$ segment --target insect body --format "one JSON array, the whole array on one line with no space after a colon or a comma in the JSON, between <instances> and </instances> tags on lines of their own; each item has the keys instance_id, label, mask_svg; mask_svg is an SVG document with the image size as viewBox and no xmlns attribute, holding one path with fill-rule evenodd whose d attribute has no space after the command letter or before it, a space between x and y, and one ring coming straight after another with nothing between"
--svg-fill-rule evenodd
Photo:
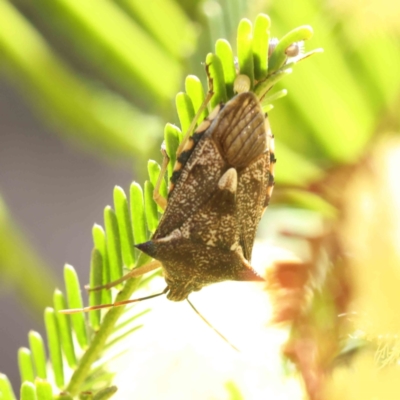
<instances>
[{"instance_id":1,"label":"insect body","mask_svg":"<svg viewBox=\"0 0 400 400\"><path fill-rule=\"evenodd\" d=\"M167 298L174 301L184 300L192 291L196 291L209 284L226 280L249 281L259 281L263 280L253 269L249 263L256 230L264 209L268 204L273 184L273 167L272 138L267 120L256 96L249 91L239 94L224 105L220 105L200 125L189 139L177 160L171 182L167 207L158 227L151 240L136 247L162 263L167 284Z\"/></svg>"}]
</instances>

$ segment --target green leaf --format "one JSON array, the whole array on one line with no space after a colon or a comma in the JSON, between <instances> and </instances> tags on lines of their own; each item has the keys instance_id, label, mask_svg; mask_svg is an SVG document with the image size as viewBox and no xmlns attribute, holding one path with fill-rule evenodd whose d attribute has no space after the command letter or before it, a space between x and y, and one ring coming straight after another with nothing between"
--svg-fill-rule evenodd
<instances>
[{"instance_id":1,"label":"green leaf","mask_svg":"<svg viewBox=\"0 0 400 400\"><path fill-rule=\"evenodd\" d=\"M110 280L113 281L117 280L122 277L123 273L123 266L121 252L121 243L119 230L117 218L115 213L110 206L107 206L104 211L104 217L106 236L107 250L107 254L109 262L110 272ZM116 286L120 288L120 285Z\"/></svg>"},{"instance_id":2,"label":"green leaf","mask_svg":"<svg viewBox=\"0 0 400 400\"><path fill-rule=\"evenodd\" d=\"M224 79L226 88L227 98L233 98L234 94L234 82L236 78L236 70L234 62L234 58L231 46L227 40L223 39L219 39L216 43L215 48L215 52L221 62L222 66Z\"/></svg>"},{"instance_id":3,"label":"green leaf","mask_svg":"<svg viewBox=\"0 0 400 400\"><path fill-rule=\"evenodd\" d=\"M30 331L28 335L29 341L33 362L35 368L36 376L43 379L47 379L46 366L46 356L44 344L43 340L40 334L34 331Z\"/></svg>"},{"instance_id":4,"label":"green leaf","mask_svg":"<svg viewBox=\"0 0 400 400\"><path fill-rule=\"evenodd\" d=\"M287 95L287 91L286 89L282 89L282 90L275 92L271 95L267 94L262 100L262 107L264 112L266 113L272 109L273 107L272 103L277 102L275 101L286 96Z\"/></svg>"},{"instance_id":5,"label":"green leaf","mask_svg":"<svg viewBox=\"0 0 400 400\"><path fill-rule=\"evenodd\" d=\"M96 360L103 349L107 339L112 332L117 321L124 311L124 307L117 307L110 309L104 317L99 331L93 337L90 347L86 350L81 359L77 369L74 371L66 390L73 395L77 394L90 371L92 364ZM132 279L126 282L122 290L117 296L116 301L121 301L129 299L133 292L138 286L138 280ZM140 261L139 257L138 264Z\"/></svg>"},{"instance_id":6,"label":"green leaf","mask_svg":"<svg viewBox=\"0 0 400 400\"><path fill-rule=\"evenodd\" d=\"M212 110L221 103L226 103L227 99L227 94L222 64L220 58L216 55L212 53L208 53L206 57L206 64L208 67L209 75L213 82L213 88L214 94L210 101Z\"/></svg>"},{"instance_id":7,"label":"green leaf","mask_svg":"<svg viewBox=\"0 0 400 400\"><path fill-rule=\"evenodd\" d=\"M261 98L266 95L267 92L280 80L284 77L290 74L293 71L290 69L283 69L269 76L264 80L258 83L255 88L254 91L256 95L260 98Z\"/></svg>"},{"instance_id":8,"label":"green leaf","mask_svg":"<svg viewBox=\"0 0 400 400\"><path fill-rule=\"evenodd\" d=\"M122 329L128 326L135 320L148 313L149 311L150 313L150 309L148 309L136 314L129 318L124 321L120 322L119 324L115 326L115 328L114 332L117 332Z\"/></svg>"},{"instance_id":9,"label":"green leaf","mask_svg":"<svg viewBox=\"0 0 400 400\"><path fill-rule=\"evenodd\" d=\"M269 29L271 24L271 21L268 15L263 14L259 14L256 18L254 30L253 46L253 50L254 72L256 80L260 80L266 77L268 73L268 56L270 33Z\"/></svg>"},{"instance_id":10,"label":"green leaf","mask_svg":"<svg viewBox=\"0 0 400 400\"><path fill-rule=\"evenodd\" d=\"M107 385L111 385L114 380L116 375L115 373L108 372L105 372L97 374L94 377L90 376L85 382L84 388L85 387L89 388L102 386Z\"/></svg>"},{"instance_id":11,"label":"green leaf","mask_svg":"<svg viewBox=\"0 0 400 400\"><path fill-rule=\"evenodd\" d=\"M47 381L39 379L36 379L35 384L36 386L37 400L53 400L53 396L51 384Z\"/></svg>"},{"instance_id":12,"label":"green leaf","mask_svg":"<svg viewBox=\"0 0 400 400\"><path fill-rule=\"evenodd\" d=\"M382 111L382 106L390 108L396 98L399 79L396 68L391 67L400 64L400 55L398 51L398 41L396 35L391 36L377 35L369 38L369 40L363 40L360 46L360 39L353 35L353 30L347 24L343 26L343 35L350 43L352 52L355 56L352 60L357 69L357 84L364 86L369 93L368 101L373 103L374 107L374 115L380 115ZM371 57L380 61L377 63L371 63ZM368 133L373 134L373 131Z\"/></svg>"},{"instance_id":13,"label":"green leaf","mask_svg":"<svg viewBox=\"0 0 400 400\"><path fill-rule=\"evenodd\" d=\"M56 399L59 400L73 400L73 398L69 393L63 392L61 393L60 393Z\"/></svg>"},{"instance_id":14,"label":"green leaf","mask_svg":"<svg viewBox=\"0 0 400 400\"><path fill-rule=\"evenodd\" d=\"M110 398L117 392L118 388L116 386L113 386L103 389L96 393L93 400L106 400Z\"/></svg>"},{"instance_id":15,"label":"green leaf","mask_svg":"<svg viewBox=\"0 0 400 400\"><path fill-rule=\"evenodd\" d=\"M146 242L147 238L147 233L145 216L144 205L143 191L141 187L137 182L133 182L130 187L130 206L132 223L132 227L134 239L134 243L138 244Z\"/></svg>"},{"instance_id":16,"label":"green leaf","mask_svg":"<svg viewBox=\"0 0 400 400\"><path fill-rule=\"evenodd\" d=\"M35 375L32 360L31 351L25 347L21 347L18 351L18 359L19 371L22 383L23 382L27 381L33 383L35 378Z\"/></svg>"},{"instance_id":17,"label":"green leaf","mask_svg":"<svg viewBox=\"0 0 400 400\"><path fill-rule=\"evenodd\" d=\"M161 45L175 57L180 58L188 55L193 51L196 40L196 32L191 22L177 2L170 0L157 0L157 2L147 2L124 0L116 0L116 3L121 5L134 20L139 20L141 23L157 41Z\"/></svg>"},{"instance_id":18,"label":"green leaf","mask_svg":"<svg viewBox=\"0 0 400 400\"><path fill-rule=\"evenodd\" d=\"M297 207L303 209L319 212L327 221L331 219L332 220L338 217L338 211L336 208L319 196L313 193L304 190L288 189L284 189L277 195L280 204L284 203L289 204L293 207Z\"/></svg>"},{"instance_id":19,"label":"green leaf","mask_svg":"<svg viewBox=\"0 0 400 400\"><path fill-rule=\"evenodd\" d=\"M75 368L77 363L73 342L71 325L69 316L60 313L57 311L63 310L67 308L67 304L65 298L63 294L60 290L56 289L53 298L54 308L56 312L56 316L60 335L63 352L66 358L68 364L71 369Z\"/></svg>"},{"instance_id":20,"label":"green leaf","mask_svg":"<svg viewBox=\"0 0 400 400\"><path fill-rule=\"evenodd\" d=\"M90 271L90 287L96 287L102 285L102 281L103 267L102 258L100 253L97 249L93 249L92 251ZM98 330L100 325L101 315L100 310L96 310L89 313L89 320L90 324L94 331ZM101 304L102 297L101 295L101 291L95 290L97 291L89 291L89 306L95 306Z\"/></svg>"},{"instance_id":21,"label":"green leaf","mask_svg":"<svg viewBox=\"0 0 400 400\"><path fill-rule=\"evenodd\" d=\"M2 55L2 64L7 67L3 69L19 86L22 92L51 124L55 125L62 133L68 133L68 138L73 137L80 142L108 153L115 152L129 157L133 151L147 151L151 145L151 141L139 140L137 135L131 135L132 131L140 131L150 137L155 137L161 127L155 116L148 116L135 108L121 97L78 78L52 51L41 35L22 16L8 1L0 1L0 51ZM124 34L122 26L108 30L106 25L114 25L121 17L121 11L107 15L110 8L115 9L110 1L100 0L94 4L64 0L55 2L44 0L38 0L40 7L39 17L50 13L46 21L58 21L53 27L58 28L64 23L70 26L66 33L74 36L76 45L82 48L85 56L100 57L99 63L106 69L118 69L111 75L120 81L124 88L130 83L133 92L141 81L141 71L133 71L131 60L151 79L146 84L144 94L155 89L154 98L170 98L177 88L177 79L180 75L180 66L168 57L161 56L159 61L163 63L163 75L144 64L156 60L160 54L153 45L154 52L142 46L140 29L133 40ZM132 23L122 16L124 26L132 32ZM114 51L119 54L118 59L106 53L111 51L114 44L118 44ZM132 50L132 46L138 46L138 51L146 54L140 58L138 52ZM110 18L114 14L118 14L115 20ZM107 57L108 62L104 64L103 57Z\"/></svg>"},{"instance_id":22,"label":"green leaf","mask_svg":"<svg viewBox=\"0 0 400 400\"><path fill-rule=\"evenodd\" d=\"M30 382L24 381L21 386L20 397L21 400L37 400L36 392L36 388L34 384L31 382Z\"/></svg>"},{"instance_id":23,"label":"green leaf","mask_svg":"<svg viewBox=\"0 0 400 400\"><path fill-rule=\"evenodd\" d=\"M110 383L109 378L115 376L115 373L107 371L107 366L128 352L128 348L124 350L115 352L109 352L106 357L104 355L95 362L92 367L89 374L86 379L84 384L80 390L91 390L92 388L107 387ZM102 377L106 378L101 382Z\"/></svg>"},{"instance_id":24,"label":"green leaf","mask_svg":"<svg viewBox=\"0 0 400 400\"><path fill-rule=\"evenodd\" d=\"M144 198L145 210L147 226L148 230L152 233L154 233L158 225L158 220L157 205L153 199L154 187L150 181L146 181L145 183Z\"/></svg>"},{"instance_id":25,"label":"green leaf","mask_svg":"<svg viewBox=\"0 0 400 400\"><path fill-rule=\"evenodd\" d=\"M181 136L182 138L182 133L180 129L174 125L167 123L164 130L164 137L166 149L167 154L169 158L168 173L168 178L170 179L172 175L176 160L176 152L178 148L180 141Z\"/></svg>"},{"instance_id":26,"label":"green leaf","mask_svg":"<svg viewBox=\"0 0 400 400\"><path fill-rule=\"evenodd\" d=\"M251 87L253 87L254 81L254 73L253 52L252 45L253 41L252 24L248 19L242 19L239 24L237 35L237 51L239 64L239 68L240 74L247 75L250 79L251 83Z\"/></svg>"},{"instance_id":27,"label":"green leaf","mask_svg":"<svg viewBox=\"0 0 400 400\"><path fill-rule=\"evenodd\" d=\"M129 211L128 201L125 193L121 187L117 186L114 189L114 205L117 218L121 242L121 247L123 263L127 268L131 269L135 263L134 244L131 220L130 216Z\"/></svg>"},{"instance_id":28,"label":"green leaf","mask_svg":"<svg viewBox=\"0 0 400 400\"><path fill-rule=\"evenodd\" d=\"M313 32L312 28L308 25L304 25L294 29L281 38L275 48L270 58L269 63L269 69L268 73L271 74L279 69L283 66L286 61L288 57L286 53L287 48L293 43L309 39L313 36Z\"/></svg>"},{"instance_id":29,"label":"green leaf","mask_svg":"<svg viewBox=\"0 0 400 400\"><path fill-rule=\"evenodd\" d=\"M311 162L306 159L301 155L291 149L284 144L279 142L277 146L279 149L279 156L277 156L279 168L276 168L276 182L281 185L306 185L311 182L321 179L324 175L324 171Z\"/></svg>"},{"instance_id":30,"label":"green leaf","mask_svg":"<svg viewBox=\"0 0 400 400\"><path fill-rule=\"evenodd\" d=\"M55 313L53 308L48 307L45 310L44 318L47 336L47 339L52 367L56 384L58 388L62 388L64 385L64 375L62 355L61 350L61 346L59 334L59 330L57 324Z\"/></svg>"},{"instance_id":31,"label":"green leaf","mask_svg":"<svg viewBox=\"0 0 400 400\"><path fill-rule=\"evenodd\" d=\"M191 101L193 108L194 113L193 117L201 107L205 98L203 87L201 82L198 77L193 75L186 76L185 85L185 90ZM197 122L197 126L207 117L208 113L207 108L204 108Z\"/></svg>"},{"instance_id":32,"label":"green leaf","mask_svg":"<svg viewBox=\"0 0 400 400\"><path fill-rule=\"evenodd\" d=\"M138 90L138 86L147 91L146 97L165 101L177 90L181 73L181 67L177 61L169 56L144 30L112 2L104 0L98 0L94 3L88 2L77 2L73 0L60 0L56 2L44 0L37 0L42 13L47 13L48 18L56 19L59 26L63 27L63 33L69 36L82 57L88 58L91 63L101 64L113 80L124 89L133 91ZM159 74L158 66L162 66L163 73Z\"/></svg>"},{"instance_id":33,"label":"green leaf","mask_svg":"<svg viewBox=\"0 0 400 400\"><path fill-rule=\"evenodd\" d=\"M192 102L190 98L186 93L181 92L176 95L176 107L181 127L181 131L183 136L185 135L193 119L194 119L195 113Z\"/></svg>"},{"instance_id":34,"label":"green leaf","mask_svg":"<svg viewBox=\"0 0 400 400\"><path fill-rule=\"evenodd\" d=\"M110 276L110 271L109 262L107 254L107 250L106 235L103 227L95 223L92 230L93 239L95 247L100 253L102 260L102 273L103 275L102 280L102 284L105 284L111 281ZM107 304L111 303L112 299L110 291L106 290L102 290L101 295L102 303Z\"/></svg>"},{"instance_id":35,"label":"green leaf","mask_svg":"<svg viewBox=\"0 0 400 400\"><path fill-rule=\"evenodd\" d=\"M161 167L160 166L157 162L153 160L149 160L147 165L148 167L148 174L153 187L155 187L161 171ZM165 199L167 199L167 189L165 179L162 179L160 189L160 195ZM159 212L163 212L163 210L161 207L157 206L157 208Z\"/></svg>"},{"instance_id":36,"label":"green leaf","mask_svg":"<svg viewBox=\"0 0 400 400\"><path fill-rule=\"evenodd\" d=\"M9 381L6 375L0 373L0 390L1 400L16 400L16 398L12 389L11 383Z\"/></svg>"},{"instance_id":37,"label":"green leaf","mask_svg":"<svg viewBox=\"0 0 400 400\"><path fill-rule=\"evenodd\" d=\"M105 349L111 348L112 347L116 344L120 342L125 338L129 337L132 333L139 329L143 327L144 325L140 324L142 325L138 325L131 328L125 332L124 332L118 336L116 336L106 344Z\"/></svg>"},{"instance_id":38,"label":"green leaf","mask_svg":"<svg viewBox=\"0 0 400 400\"><path fill-rule=\"evenodd\" d=\"M80 284L75 269L70 265L66 264L64 268L64 276L69 309L79 309L83 307L83 305L80 288ZM88 339L86 327L86 322L85 317L83 313L80 313L71 315L72 326L77 338L79 344L82 349L87 348L88 344Z\"/></svg>"},{"instance_id":39,"label":"green leaf","mask_svg":"<svg viewBox=\"0 0 400 400\"><path fill-rule=\"evenodd\" d=\"M92 400L94 397L93 393L90 391L84 391L86 392L81 392L79 395L79 400Z\"/></svg>"},{"instance_id":40,"label":"green leaf","mask_svg":"<svg viewBox=\"0 0 400 400\"><path fill-rule=\"evenodd\" d=\"M223 11L221 6L218 2L214 1L206 1L201 3L203 13L207 23L208 32L211 40L210 42L210 46L218 39L222 37L226 37L227 35L224 19Z\"/></svg>"}]
</instances>

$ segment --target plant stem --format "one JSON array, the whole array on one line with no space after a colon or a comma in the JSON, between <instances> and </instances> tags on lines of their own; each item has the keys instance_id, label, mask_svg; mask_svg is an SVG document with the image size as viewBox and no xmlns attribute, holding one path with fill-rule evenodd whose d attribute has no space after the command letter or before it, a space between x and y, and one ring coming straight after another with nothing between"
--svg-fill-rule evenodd
<instances>
[{"instance_id":1,"label":"plant stem","mask_svg":"<svg viewBox=\"0 0 400 400\"><path fill-rule=\"evenodd\" d=\"M73 374L66 389L72 396L77 396L82 384L86 378L93 363L97 360L104 348L106 342L111 333L113 333L116 322L124 311L124 306L113 308L106 314L98 332L95 335L88 348L85 352L79 363L77 368ZM121 301L129 299L132 294L139 285L140 279L132 279L127 281L122 291L118 295L115 301Z\"/></svg>"}]
</instances>

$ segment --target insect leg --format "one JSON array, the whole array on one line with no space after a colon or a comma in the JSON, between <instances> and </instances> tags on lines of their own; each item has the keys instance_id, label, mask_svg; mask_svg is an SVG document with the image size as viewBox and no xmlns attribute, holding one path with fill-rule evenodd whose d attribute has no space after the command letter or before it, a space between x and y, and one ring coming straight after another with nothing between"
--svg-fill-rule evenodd
<instances>
[{"instance_id":1,"label":"insect leg","mask_svg":"<svg viewBox=\"0 0 400 400\"><path fill-rule=\"evenodd\" d=\"M182 152L189 138L195 129L197 123L202 113L207 107L211 99L214 94L213 89L213 80L210 75L208 69L210 65L206 65L206 71L208 79L208 84L209 88L206 96L199 108L189 127L182 140L178 148L176 153L178 158Z\"/></svg>"},{"instance_id":2,"label":"insect leg","mask_svg":"<svg viewBox=\"0 0 400 400\"><path fill-rule=\"evenodd\" d=\"M159 205L164 211L166 208L167 204L167 200L160 194L160 190L161 184L167 170L168 166L170 160L167 154L164 142L161 147L161 152L163 156L163 160L161 168L153 193L153 198L157 205Z\"/></svg>"},{"instance_id":3,"label":"insect leg","mask_svg":"<svg viewBox=\"0 0 400 400\"><path fill-rule=\"evenodd\" d=\"M100 309L110 308L122 306L133 303L157 297L165 294L168 292L169 288L167 287L160 293L140 298L135 299L131 299L122 301L118 301L114 303L92 306L76 309L71 309L59 310L59 313L64 314L74 314L84 312L88 312Z\"/></svg>"},{"instance_id":4,"label":"insect leg","mask_svg":"<svg viewBox=\"0 0 400 400\"><path fill-rule=\"evenodd\" d=\"M127 273L127 274L116 280L100 286L92 287L85 285L85 289L92 291L96 291L104 289L110 289L115 286L129 279L137 277L161 267L161 262L154 260L150 262L142 266L143 267L136 268Z\"/></svg>"}]
</instances>

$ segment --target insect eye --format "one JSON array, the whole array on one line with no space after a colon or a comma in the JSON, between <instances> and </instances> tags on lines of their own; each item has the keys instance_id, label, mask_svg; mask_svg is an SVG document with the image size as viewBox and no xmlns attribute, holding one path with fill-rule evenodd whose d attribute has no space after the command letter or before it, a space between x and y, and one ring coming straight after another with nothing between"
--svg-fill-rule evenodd
<instances>
[{"instance_id":1,"label":"insect eye","mask_svg":"<svg viewBox=\"0 0 400 400\"><path fill-rule=\"evenodd\" d=\"M234 90L236 93L240 93L247 92L250 90L251 84L250 78L246 75L240 74L235 78L234 85Z\"/></svg>"}]
</instances>

